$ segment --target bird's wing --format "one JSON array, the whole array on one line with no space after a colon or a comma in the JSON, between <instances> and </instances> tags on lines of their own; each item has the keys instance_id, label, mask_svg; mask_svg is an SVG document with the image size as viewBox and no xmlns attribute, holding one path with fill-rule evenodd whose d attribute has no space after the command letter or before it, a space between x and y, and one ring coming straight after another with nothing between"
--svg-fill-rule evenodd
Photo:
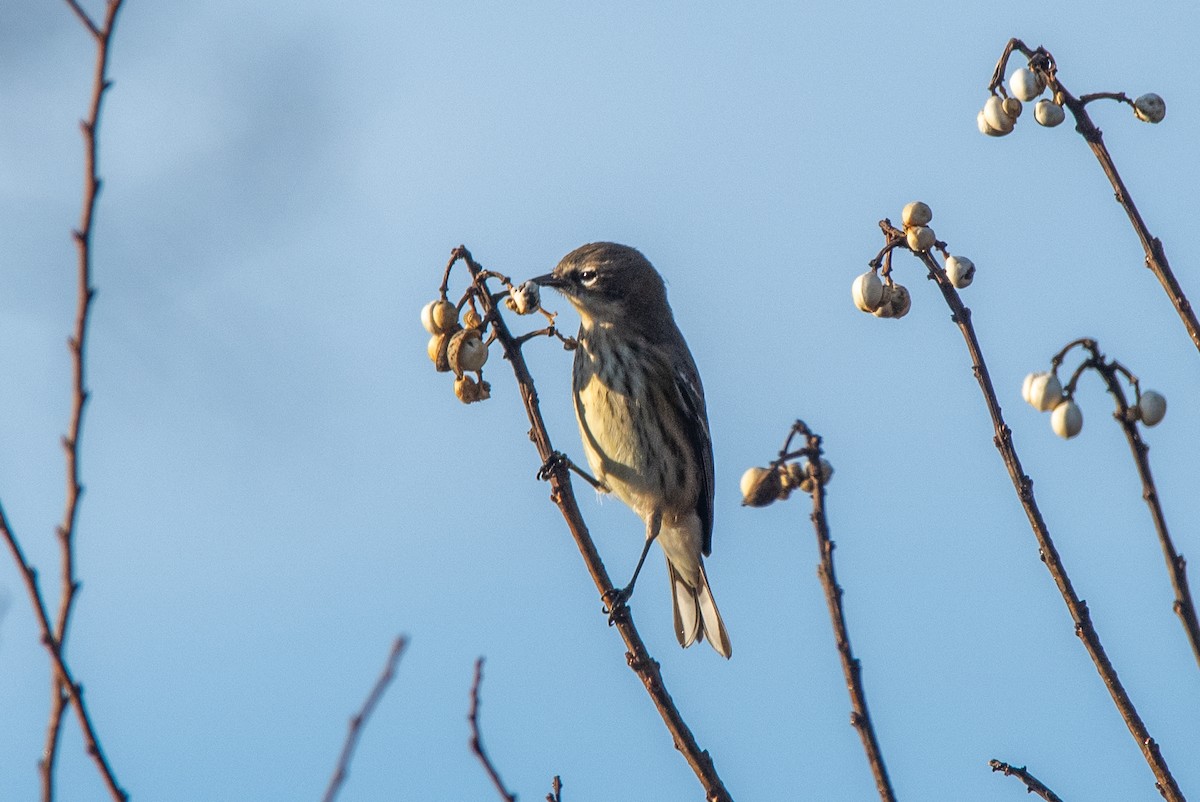
<instances>
[{"instance_id":1,"label":"bird's wing","mask_svg":"<svg viewBox=\"0 0 1200 802\"><path fill-rule=\"evenodd\" d=\"M714 488L714 466L712 446L703 391L698 372L690 356L686 362L677 366L675 379L684 412L692 424L685 427L696 460L702 467L699 478L697 513L701 522L703 537L703 554L707 556L711 551L713 523Z\"/></svg>"}]
</instances>

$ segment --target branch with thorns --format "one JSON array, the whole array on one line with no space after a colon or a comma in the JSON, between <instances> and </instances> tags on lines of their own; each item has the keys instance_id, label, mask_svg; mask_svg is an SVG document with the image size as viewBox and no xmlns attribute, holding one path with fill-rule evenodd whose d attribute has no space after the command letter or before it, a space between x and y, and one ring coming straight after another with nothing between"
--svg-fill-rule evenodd
<instances>
[{"instance_id":1,"label":"branch with thorns","mask_svg":"<svg viewBox=\"0 0 1200 802\"><path fill-rule=\"evenodd\" d=\"M430 353L440 371L443 367L441 337L457 336L457 310L477 310L478 319L472 319L469 311L463 311L463 331L491 329L487 342L498 344L512 368L531 427L529 434L543 463L536 476L550 484L550 496L560 510L603 602L617 592L591 537L577 503L570 477L574 464L553 446L541 413L537 392L521 348L536 337L556 337L568 351L576 346L574 339L558 333L552 313L542 311L527 283L515 287L507 276L483 268L463 245L451 251L440 288L440 299L427 306L422 316L431 332ZM710 755L697 744L694 736L665 687L659 663L651 657L633 621L628 605L617 605L612 609L602 608L611 627L615 626L625 643L627 664L640 678L676 746L694 772L710 802L727 802L732 798L717 773ZM501 298L512 312L531 314L538 310L549 319L550 326L527 335L513 336L500 310ZM468 269L470 281L463 298L456 304L448 300L451 271L460 262ZM457 372L448 342L445 343L445 368ZM493 293L487 282L495 280L509 289L507 293ZM436 312L438 303L448 304L443 315ZM457 367L471 369L472 361L462 365L461 359ZM460 334L464 338L479 335Z\"/></svg>"},{"instance_id":2,"label":"branch with thorns","mask_svg":"<svg viewBox=\"0 0 1200 802\"><path fill-rule=\"evenodd\" d=\"M1013 443L1011 430L1005 422L971 318L971 312L963 303L944 266L938 263L929 246L920 250L911 248L905 234L885 219L879 223L887 244L884 250L889 252L898 248L908 249L927 269L929 278L936 283L952 313L952 320L959 327L972 361L972 367L994 426L994 444L1000 453L1028 519L1039 548L1039 556L1049 571L1070 613L1076 633L1083 643L1117 708L1155 777L1157 790L1170 802L1181 802L1184 798L1162 755L1158 744L1149 734L1102 646L1086 603L1076 594L1035 499L1032 480L1025 474ZM938 250L947 253L943 243L938 242Z\"/></svg>"}]
</instances>

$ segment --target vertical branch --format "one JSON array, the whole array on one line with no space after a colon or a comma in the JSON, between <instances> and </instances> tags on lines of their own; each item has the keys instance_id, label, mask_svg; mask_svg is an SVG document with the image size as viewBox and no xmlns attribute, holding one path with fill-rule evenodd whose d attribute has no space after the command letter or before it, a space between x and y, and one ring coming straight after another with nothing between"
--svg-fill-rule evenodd
<instances>
[{"instance_id":1,"label":"vertical branch","mask_svg":"<svg viewBox=\"0 0 1200 802\"><path fill-rule=\"evenodd\" d=\"M78 448L88 394L85 373L85 350L90 308L95 291L92 283L91 233L101 183L98 173L98 129L102 100L110 84L106 76L110 44L121 0L108 0L104 22L99 27L75 0L67 0L69 7L96 41L96 63L88 117L80 123L85 145L84 188L80 225L73 233L77 251L77 297L75 321L68 343L72 364L72 405L67 432L62 441L65 457L66 495L62 520L56 531L60 549L60 596L53 638L60 652L64 650L70 618L79 584L75 571L73 542L82 488L80 477ZM53 799L54 776L62 723L71 695L64 677L57 673L52 681L50 710L43 753L39 763L44 800Z\"/></svg>"},{"instance_id":2,"label":"vertical branch","mask_svg":"<svg viewBox=\"0 0 1200 802\"><path fill-rule=\"evenodd\" d=\"M400 636L394 641L383 670L368 695L358 713L351 718L347 735L335 769L323 798L323 802L333 802L343 786L348 775L349 766L358 742L366 723L394 678L397 666L407 646L407 638Z\"/></svg>"},{"instance_id":3,"label":"vertical branch","mask_svg":"<svg viewBox=\"0 0 1200 802\"><path fill-rule=\"evenodd\" d=\"M1154 273L1179 315L1194 345L1200 350L1200 322L1170 267L1161 241L1152 235L1127 189L1103 140L1101 131L1092 120L1086 110L1088 96L1082 99L1069 92L1057 78L1057 66L1051 54L1043 48L1031 49L1015 37L1008 43L990 85L993 89L1003 82L1004 67L1014 48L1023 52L1039 72L1047 77L1047 86L1071 112L1076 122L1076 130L1088 144L1113 188L1116 200L1125 211L1145 253L1145 265ZM1110 93L1102 93L1091 97L1107 97Z\"/></svg>"},{"instance_id":4,"label":"vertical branch","mask_svg":"<svg viewBox=\"0 0 1200 802\"><path fill-rule=\"evenodd\" d=\"M1012 441L1011 431L1005 422L971 319L970 310L965 307L952 284L929 251L915 254L923 262L942 293L962 334L973 363L973 371L984 397L995 431L994 444L1000 452L1039 546L1039 555L1049 571L1072 617L1076 634L1083 642L1115 704L1154 775L1159 792L1170 802L1180 802L1184 798L1163 757L1158 744L1149 734L1103 648L1086 604L1075 592L1034 497L1032 480L1024 472ZM889 240L902 237L902 233L883 220L880 224Z\"/></svg>"},{"instance_id":5,"label":"vertical branch","mask_svg":"<svg viewBox=\"0 0 1200 802\"><path fill-rule=\"evenodd\" d=\"M834 631L836 644L852 706L851 723L858 732L868 759L879 795L882 802L895 802L895 795L888 776L878 741L870 718L862 681L861 662L854 656L851 646L842 602L843 590L837 583L833 559L835 545L831 538L824 508L826 483L816 480L812 495L812 509L811 518L816 536L821 560L818 573L825 595ZM807 435L807 445L802 453L806 454L810 465L819 466L821 459L821 438L807 429L803 423L797 422L796 427L803 427L801 433Z\"/></svg>"},{"instance_id":6,"label":"vertical branch","mask_svg":"<svg viewBox=\"0 0 1200 802\"><path fill-rule=\"evenodd\" d=\"M1035 777L1027 771L1025 767L1015 767L1001 761L993 759L988 762L994 772L1001 772L1008 776L1013 776L1019 779L1026 785L1027 793L1035 793L1048 802L1063 802L1058 796Z\"/></svg>"},{"instance_id":7,"label":"vertical branch","mask_svg":"<svg viewBox=\"0 0 1200 802\"><path fill-rule=\"evenodd\" d=\"M540 412L537 392L521 351L521 343L512 335L486 287L486 276L465 247L461 246L453 251L447 268L462 259L479 291L477 296L483 311L483 318L492 325L493 332L514 372L531 426L530 436L544 465L541 474L550 482L551 496L563 516L602 599L611 598L614 588L579 510L565 462L553 447ZM708 752L700 748L665 686L658 663L649 654L626 606L618 606L611 619L627 646L627 663L640 679L664 722L677 749L681 752L703 787L709 802L727 802L732 799L718 775Z\"/></svg>"},{"instance_id":8,"label":"vertical branch","mask_svg":"<svg viewBox=\"0 0 1200 802\"><path fill-rule=\"evenodd\" d=\"M468 717L471 731L470 744L472 750L483 766L497 792L505 802L516 802L516 795L508 790L501 779L495 766L487 755L483 745L478 720L480 693L482 681L482 671L484 660L481 656L476 662L474 672L474 678L471 690L471 699Z\"/></svg>"}]
</instances>

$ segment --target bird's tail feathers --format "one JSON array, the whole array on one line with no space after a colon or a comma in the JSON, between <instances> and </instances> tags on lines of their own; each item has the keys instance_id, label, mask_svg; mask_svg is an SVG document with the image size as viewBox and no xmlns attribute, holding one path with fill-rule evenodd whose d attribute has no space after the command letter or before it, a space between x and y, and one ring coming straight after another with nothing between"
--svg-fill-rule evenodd
<instances>
[{"instance_id":1,"label":"bird's tail feathers","mask_svg":"<svg viewBox=\"0 0 1200 802\"><path fill-rule=\"evenodd\" d=\"M669 577L671 581L675 630L679 643L685 648L698 640L707 639L719 654L728 659L731 655L731 643L712 594L703 564L699 565L698 582L695 586L688 584L672 563L668 560Z\"/></svg>"}]
</instances>

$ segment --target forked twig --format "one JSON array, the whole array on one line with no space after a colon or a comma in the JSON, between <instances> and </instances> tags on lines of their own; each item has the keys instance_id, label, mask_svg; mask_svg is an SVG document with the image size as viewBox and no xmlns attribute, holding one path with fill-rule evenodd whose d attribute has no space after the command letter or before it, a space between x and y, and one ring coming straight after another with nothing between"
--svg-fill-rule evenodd
<instances>
[{"instance_id":1,"label":"forked twig","mask_svg":"<svg viewBox=\"0 0 1200 802\"><path fill-rule=\"evenodd\" d=\"M1013 37L1006 46L989 83L989 90L1002 86L1007 63L1014 50L1020 51L1029 59L1032 67L1047 79L1047 86L1072 114L1076 122L1076 130L1087 142L1114 190L1115 198L1125 211L1145 252L1145 264L1155 275L1174 306L1195 346L1200 350L1200 323L1190 302L1184 294L1169 264L1161 241L1151 234L1121 177L1110 154L1103 141L1102 133L1090 117L1086 108L1087 104L1097 99L1110 99L1131 103L1124 93L1101 92L1076 97L1065 88L1057 76L1057 65L1052 55L1043 47L1032 49L1019 39Z\"/></svg>"},{"instance_id":2,"label":"forked twig","mask_svg":"<svg viewBox=\"0 0 1200 802\"><path fill-rule=\"evenodd\" d=\"M1049 571L1072 617L1076 634L1083 642L1115 704L1154 775L1159 792L1170 802L1181 802L1184 798L1161 753L1158 743L1150 736L1102 646L1086 604L1075 592L1034 497L1032 480L1024 472L1012 441L1011 431L1005 422L971 319L971 315L944 271L930 252L914 252L915 256L922 261L941 292L963 337L972 360L974 374L982 392L995 430L994 443L1000 452L1039 546L1039 555ZM888 242L903 243L903 233L884 220L879 223Z\"/></svg>"},{"instance_id":3,"label":"forked twig","mask_svg":"<svg viewBox=\"0 0 1200 802\"><path fill-rule=\"evenodd\" d=\"M1001 761L993 759L988 762L994 772L1002 772L1007 776L1012 776L1017 778L1025 784L1028 793L1035 793L1048 802L1062 802L1061 798L1052 791L1023 767L1015 767Z\"/></svg>"},{"instance_id":4,"label":"forked twig","mask_svg":"<svg viewBox=\"0 0 1200 802\"><path fill-rule=\"evenodd\" d=\"M333 774L323 797L323 802L332 802L338 795L348 776L349 766L365 725L393 680L399 662L407 646L407 638L400 636L395 639L383 670L370 691L359 711L350 720L347 734Z\"/></svg>"},{"instance_id":5,"label":"forked twig","mask_svg":"<svg viewBox=\"0 0 1200 802\"><path fill-rule=\"evenodd\" d=\"M483 766L498 794L507 802L516 802L517 796L508 790L500 777L496 768L486 753L483 745L478 722L480 691L482 680L482 669L484 660L481 656L475 663L474 678L471 690L471 700L468 716L471 732L470 743L472 750Z\"/></svg>"},{"instance_id":6,"label":"forked twig","mask_svg":"<svg viewBox=\"0 0 1200 802\"><path fill-rule=\"evenodd\" d=\"M487 287L483 269L463 245L453 250L446 271L447 276L455 262L462 261L469 270L485 320L491 324L494 334L513 370L531 426L530 436L546 469L541 474L550 484L552 499L560 509L602 600L612 597L614 587L587 528L575 498L566 461L557 458L541 414L536 390L519 345L495 305ZM665 687L658 662L651 657L635 626L629 608L623 605L617 607L611 619L626 644L628 664L641 680L677 747L701 783L710 802L726 802L731 799L720 778L707 751L701 749Z\"/></svg>"}]
</instances>

